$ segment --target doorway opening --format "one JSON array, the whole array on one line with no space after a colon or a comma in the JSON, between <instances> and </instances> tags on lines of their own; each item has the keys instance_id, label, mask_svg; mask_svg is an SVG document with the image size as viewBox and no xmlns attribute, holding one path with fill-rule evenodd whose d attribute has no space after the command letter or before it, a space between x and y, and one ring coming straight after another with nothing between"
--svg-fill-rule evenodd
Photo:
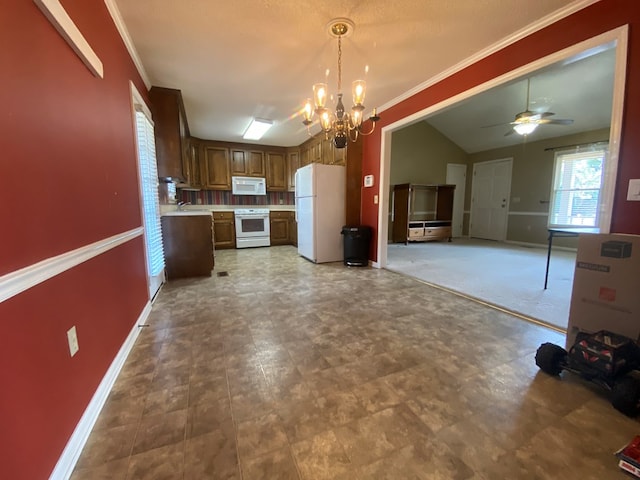
<instances>
[{"instance_id":1,"label":"doorway opening","mask_svg":"<svg viewBox=\"0 0 640 480\"><path fill-rule=\"evenodd\" d=\"M544 136L545 145L579 147L585 144L606 142L613 147L607 158L601 196L599 225L602 232L609 232L617 166L619 139L621 128L625 76L627 27L621 27L534 62L383 128L381 146L380 199L378 222L377 267L384 268L388 267L388 251L394 246L389 244L389 194L395 182L392 159L397 142L396 135L404 129L428 122L433 130L438 130L437 116L447 114L463 104L472 103L477 96L515 89L517 84L535 75L537 85L544 85L545 75L567 71L600 58L608 58L610 67L608 73L610 80L609 107L601 110L607 117L607 124L594 126L589 131L576 131L566 135L561 134L572 130L566 122L541 126L536 133L557 129L554 135ZM526 248L546 246L546 242L553 173L553 151L542 158L535 153L537 136L532 135L523 137L502 131L501 135L512 139L512 149L519 149L514 155L506 148L502 151L508 154L501 156L498 147L469 153L468 167L483 170L481 164L499 158L512 157L511 189L503 190L497 209L506 210L506 221L495 221L490 212L479 212L472 201L478 192L478 183L473 188L471 178L466 181L465 191L466 195L463 225L463 238L473 236L492 239L501 245L507 242ZM490 234L477 232L470 219L481 219L484 214L488 221ZM498 118L494 119L484 118L478 127L494 127L495 121L507 121L501 129L511 129L509 119ZM579 124L585 116L559 112L563 116L576 117L575 124ZM577 91L579 86L587 86L574 83L570 91ZM540 263L543 279L545 261ZM520 161L528 155L530 162ZM549 112L551 107L547 104L544 111ZM455 249L455 238L453 244L445 245ZM542 282L538 282L539 290L543 290ZM557 245L569 249L572 245ZM562 100L570 100L568 93ZM494 98L493 105L501 102ZM491 194L483 193L488 198L492 198ZM538 185L537 189L526 189ZM532 240L526 240L528 234Z\"/></svg>"}]
</instances>

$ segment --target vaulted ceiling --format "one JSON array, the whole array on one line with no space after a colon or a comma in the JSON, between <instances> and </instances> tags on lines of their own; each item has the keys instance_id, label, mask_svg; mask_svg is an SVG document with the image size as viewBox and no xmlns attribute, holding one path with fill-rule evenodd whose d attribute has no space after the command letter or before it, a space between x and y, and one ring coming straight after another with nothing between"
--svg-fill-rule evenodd
<instances>
[{"instance_id":1,"label":"vaulted ceiling","mask_svg":"<svg viewBox=\"0 0 640 480\"><path fill-rule=\"evenodd\" d=\"M366 112L377 106L384 117L384 108L431 79L490 46L506 39L539 20L575 2L564 0L428 0L325 0L321 2L304 0L237 0L232 2L193 0L115 0L151 85L182 90L191 135L201 138L239 142L252 117L269 118L275 125L258 143L269 145L295 146L309 138L299 113L304 99L311 96L311 85L326 78L331 92L336 90L337 42L327 34L326 26L333 18L346 17L356 23L353 33L343 40L343 82L347 109L351 104L348 91L352 80L363 78L367 81ZM467 151L483 150L486 137L518 142L514 135L503 137L508 126L480 129L475 127L509 121L524 108L526 96L521 80L486 93L479 98L427 120ZM562 118L584 119L593 115L584 113L585 108L595 104L593 88L585 98L578 92L584 83L599 84L601 78L577 82L563 69L579 69L581 62L548 71L551 76L535 75L531 83L531 99L540 102L543 97L548 104L538 105ZM573 127L550 125L537 130L570 132ZM596 103L599 111L606 111L606 104ZM595 62L597 55L583 61ZM462 134L452 133L454 125ZM561 81L564 86L550 89ZM600 129L601 120L592 123Z\"/></svg>"}]
</instances>

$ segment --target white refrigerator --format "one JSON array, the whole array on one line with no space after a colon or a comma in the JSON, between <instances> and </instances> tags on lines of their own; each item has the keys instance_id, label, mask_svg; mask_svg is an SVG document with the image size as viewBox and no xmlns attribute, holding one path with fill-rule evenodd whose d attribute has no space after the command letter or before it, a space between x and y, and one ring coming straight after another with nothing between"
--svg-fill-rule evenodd
<instances>
[{"instance_id":1,"label":"white refrigerator","mask_svg":"<svg viewBox=\"0 0 640 480\"><path fill-rule=\"evenodd\" d=\"M298 254L316 263L343 261L343 245L342 228L345 224L346 180L346 168L342 166L313 163L297 170L295 182L295 200L298 235Z\"/></svg>"}]
</instances>

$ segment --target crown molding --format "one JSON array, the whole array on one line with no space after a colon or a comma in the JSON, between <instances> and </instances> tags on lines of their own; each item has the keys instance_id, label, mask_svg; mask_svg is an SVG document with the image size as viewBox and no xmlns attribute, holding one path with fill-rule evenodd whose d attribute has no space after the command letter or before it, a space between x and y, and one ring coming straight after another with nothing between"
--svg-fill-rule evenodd
<instances>
[{"instance_id":1,"label":"crown molding","mask_svg":"<svg viewBox=\"0 0 640 480\"><path fill-rule=\"evenodd\" d=\"M148 76L127 29L119 10L114 0L104 0L107 8L124 43L147 89L151 89L151 82Z\"/></svg>"}]
</instances>

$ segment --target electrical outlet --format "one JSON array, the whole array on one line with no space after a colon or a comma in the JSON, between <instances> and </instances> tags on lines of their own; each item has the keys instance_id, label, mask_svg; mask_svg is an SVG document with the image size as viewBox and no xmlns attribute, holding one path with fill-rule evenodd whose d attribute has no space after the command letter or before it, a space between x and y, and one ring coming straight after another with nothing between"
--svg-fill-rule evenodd
<instances>
[{"instance_id":1,"label":"electrical outlet","mask_svg":"<svg viewBox=\"0 0 640 480\"><path fill-rule=\"evenodd\" d=\"M67 336L70 354L72 357L78 352L79 348L78 340L77 336L76 327L74 326L67 331Z\"/></svg>"}]
</instances>

